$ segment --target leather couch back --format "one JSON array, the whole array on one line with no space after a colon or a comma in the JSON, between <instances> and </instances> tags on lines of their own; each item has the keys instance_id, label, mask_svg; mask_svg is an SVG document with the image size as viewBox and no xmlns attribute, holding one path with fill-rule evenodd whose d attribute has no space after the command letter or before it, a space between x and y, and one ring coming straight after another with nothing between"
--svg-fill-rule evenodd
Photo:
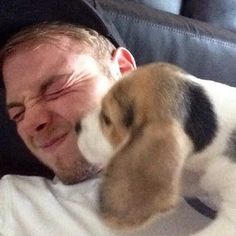
<instances>
[{"instance_id":1,"label":"leather couch back","mask_svg":"<svg viewBox=\"0 0 236 236\"><path fill-rule=\"evenodd\" d=\"M184 16L201 21L209 23L217 27L224 28L236 32L236 0L225 0L227 1L221 0L127 0L130 2L138 2L155 9L161 10L175 14Z\"/></svg>"},{"instance_id":2,"label":"leather couch back","mask_svg":"<svg viewBox=\"0 0 236 236\"><path fill-rule=\"evenodd\" d=\"M182 15L185 16L202 21L210 23L215 26L227 29L236 32L236 0L186 0L185 3L182 8Z\"/></svg>"},{"instance_id":3,"label":"leather couch back","mask_svg":"<svg viewBox=\"0 0 236 236\"><path fill-rule=\"evenodd\" d=\"M121 0L119 2L115 0L98 0L104 10L106 15L111 19L125 42L128 49L133 53L138 65L156 61L167 61L178 65L194 75L203 79L208 79L217 81L231 85L236 87L236 82L235 78L236 70L235 64L233 63L236 59L236 33L230 31L225 29L213 27L210 24L167 12L151 8L143 4L138 4L133 1Z\"/></svg>"}]
</instances>

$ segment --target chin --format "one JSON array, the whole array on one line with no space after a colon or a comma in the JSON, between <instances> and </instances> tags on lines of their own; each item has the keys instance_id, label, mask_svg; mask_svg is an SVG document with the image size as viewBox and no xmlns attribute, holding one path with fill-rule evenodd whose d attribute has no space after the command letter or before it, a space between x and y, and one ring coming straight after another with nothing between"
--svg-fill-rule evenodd
<instances>
[{"instance_id":1,"label":"chin","mask_svg":"<svg viewBox=\"0 0 236 236\"><path fill-rule=\"evenodd\" d=\"M80 182L82 182L75 176L62 176L56 175L61 182L66 185L71 185L76 184Z\"/></svg>"},{"instance_id":2,"label":"chin","mask_svg":"<svg viewBox=\"0 0 236 236\"><path fill-rule=\"evenodd\" d=\"M59 170L55 171L55 175L64 183L62 184L70 185L79 183L93 178L97 176L97 175L101 170L94 165L89 164L89 163L84 160L83 160L78 163L80 164L73 164L70 168L64 169L66 168Z\"/></svg>"}]
</instances>

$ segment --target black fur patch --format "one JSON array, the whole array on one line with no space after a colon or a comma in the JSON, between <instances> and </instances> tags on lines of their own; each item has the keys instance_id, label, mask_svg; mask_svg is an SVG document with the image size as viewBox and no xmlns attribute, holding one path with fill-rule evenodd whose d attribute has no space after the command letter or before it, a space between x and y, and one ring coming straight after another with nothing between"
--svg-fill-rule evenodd
<instances>
[{"instance_id":1,"label":"black fur patch","mask_svg":"<svg viewBox=\"0 0 236 236\"><path fill-rule=\"evenodd\" d=\"M187 110L185 120L184 128L186 133L189 135L193 142L195 151L198 152L204 149L207 145L211 143L215 136L217 129L217 121L215 113L212 105L203 88L196 84L188 83L186 91L187 96L185 98L185 109Z\"/></svg>"}]
</instances>

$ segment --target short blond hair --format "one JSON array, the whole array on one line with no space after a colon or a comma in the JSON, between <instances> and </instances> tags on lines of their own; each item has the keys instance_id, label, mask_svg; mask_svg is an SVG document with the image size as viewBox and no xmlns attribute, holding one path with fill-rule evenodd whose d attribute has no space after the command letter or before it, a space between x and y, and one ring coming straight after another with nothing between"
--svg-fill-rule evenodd
<instances>
[{"instance_id":1,"label":"short blond hair","mask_svg":"<svg viewBox=\"0 0 236 236\"><path fill-rule=\"evenodd\" d=\"M40 24L29 27L21 31L10 38L3 48L0 53L0 64L1 68L5 59L10 55L14 53L21 44L29 42L32 45L36 45L46 41L55 41L57 36L65 36L77 41L86 46L86 47L94 58L106 73L108 69L107 66L107 60L111 59L113 51L115 50L115 46L105 37L96 31L92 29L79 25L74 25L66 23L57 22L47 23L46 22Z\"/></svg>"}]
</instances>

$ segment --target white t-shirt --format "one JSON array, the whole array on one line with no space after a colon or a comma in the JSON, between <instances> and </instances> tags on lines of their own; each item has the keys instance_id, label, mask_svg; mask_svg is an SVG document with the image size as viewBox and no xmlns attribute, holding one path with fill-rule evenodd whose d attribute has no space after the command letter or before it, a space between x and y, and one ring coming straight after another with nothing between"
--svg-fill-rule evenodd
<instances>
[{"instance_id":1,"label":"white t-shirt","mask_svg":"<svg viewBox=\"0 0 236 236\"><path fill-rule=\"evenodd\" d=\"M196 231L206 226L211 221L197 212L183 201L177 209L171 214L155 222L146 229L137 233L128 233L113 231L107 228L101 221L96 213L96 198L97 188L99 184L99 179L89 180L79 184L67 186L63 185L60 181L52 181L39 177L32 177L8 175L3 177L0 181L0 235L3 236L119 236L132 235L139 236L143 235L148 236L183 236Z\"/></svg>"}]
</instances>

